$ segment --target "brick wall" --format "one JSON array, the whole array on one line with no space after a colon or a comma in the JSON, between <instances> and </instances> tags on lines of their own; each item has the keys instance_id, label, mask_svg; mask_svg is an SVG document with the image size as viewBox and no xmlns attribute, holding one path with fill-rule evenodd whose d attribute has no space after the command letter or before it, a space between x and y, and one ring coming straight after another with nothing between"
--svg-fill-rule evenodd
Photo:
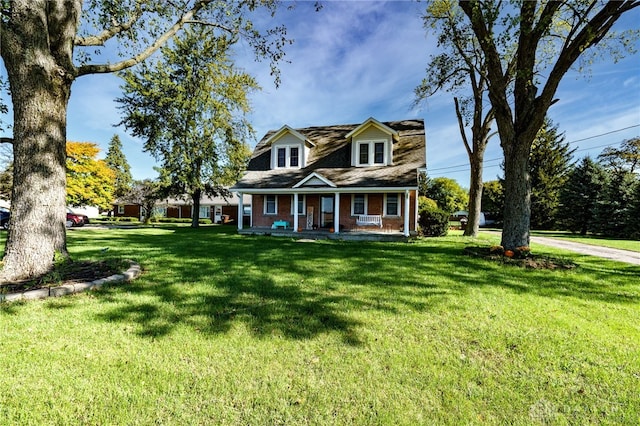
<instances>
[{"instance_id":1,"label":"brick wall","mask_svg":"<svg viewBox=\"0 0 640 426\"><path fill-rule=\"evenodd\" d=\"M289 221L293 227L292 200L291 194L277 196L277 214L264 214L264 195L252 195L252 222L254 227L270 227L277 220ZM340 194L340 223L341 229L346 230L357 228L357 216L351 216L351 210L352 194ZM306 212L313 206L313 223L320 228L320 198L322 194L306 194L305 214L298 216L300 228L306 228L307 219ZM404 194L400 194L399 200L401 216L382 216L383 229L398 231L404 226ZM374 215L382 215L384 211L384 194L367 194L367 213ZM410 191L410 214L409 227L411 231L415 231L415 222L414 217L416 205L416 191Z\"/></svg>"}]
</instances>

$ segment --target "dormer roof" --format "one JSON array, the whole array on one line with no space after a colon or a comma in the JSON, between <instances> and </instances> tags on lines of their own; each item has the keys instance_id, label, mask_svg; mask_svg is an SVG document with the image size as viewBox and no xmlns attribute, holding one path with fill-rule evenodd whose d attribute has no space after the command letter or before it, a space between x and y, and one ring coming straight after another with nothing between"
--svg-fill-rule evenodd
<instances>
[{"instance_id":1,"label":"dormer roof","mask_svg":"<svg viewBox=\"0 0 640 426\"><path fill-rule=\"evenodd\" d=\"M397 142L398 140L398 132L390 127L372 117L370 117L363 123L358 126L346 135L345 138L349 140L361 133L370 127L374 127L383 132L389 135Z\"/></svg>"},{"instance_id":2,"label":"dormer roof","mask_svg":"<svg viewBox=\"0 0 640 426\"><path fill-rule=\"evenodd\" d=\"M287 134L290 134L305 143L309 147L314 147L315 145L314 143L298 131L294 129L287 125L285 125L275 132L264 142L267 146L272 144Z\"/></svg>"}]
</instances>

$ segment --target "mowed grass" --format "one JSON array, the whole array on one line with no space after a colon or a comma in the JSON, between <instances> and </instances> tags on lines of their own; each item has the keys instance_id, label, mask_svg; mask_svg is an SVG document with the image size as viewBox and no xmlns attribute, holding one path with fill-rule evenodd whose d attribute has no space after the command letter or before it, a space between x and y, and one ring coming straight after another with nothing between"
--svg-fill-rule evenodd
<instances>
[{"instance_id":1,"label":"mowed grass","mask_svg":"<svg viewBox=\"0 0 640 426\"><path fill-rule=\"evenodd\" d=\"M488 240L447 237L407 243L372 243L331 241L299 242L284 238L237 236L232 228L209 226L197 230L179 227L118 230L74 230L69 233L69 249L75 259L132 258L141 264L145 273L133 282L70 297L0 305L1 349L0 424L341 424L390 425L441 424L637 424L640 420L640 267L549 250L579 263L578 269L559 271L521 269L463 255L465 245L491 244Z\"/></svg>"}]
</instances>

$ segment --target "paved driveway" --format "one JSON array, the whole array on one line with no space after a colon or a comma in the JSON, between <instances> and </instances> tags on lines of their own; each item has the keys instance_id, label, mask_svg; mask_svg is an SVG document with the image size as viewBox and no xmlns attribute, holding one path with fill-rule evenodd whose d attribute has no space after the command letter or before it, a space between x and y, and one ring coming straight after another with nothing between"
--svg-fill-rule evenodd
<instances>
[{"instance_id":1,"label":"paved driveway","mask_svg":"<svg viewBox=\"0 0 640 426\"><path fill-rule=\"evenodd\" d=\"M640 253L626 250L597 246L546 237L532 237L530 239L532 243L554 247L582 254L590 255L632 264L636 265L640 265Z\"/></svg>"}]
</instances>

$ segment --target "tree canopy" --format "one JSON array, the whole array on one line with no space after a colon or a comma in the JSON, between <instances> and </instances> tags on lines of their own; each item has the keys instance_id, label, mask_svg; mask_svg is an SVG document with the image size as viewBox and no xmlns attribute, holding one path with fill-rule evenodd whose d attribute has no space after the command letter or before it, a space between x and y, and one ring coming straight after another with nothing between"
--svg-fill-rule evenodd
<instances>
[{"instance_id":1,"label":"tree canopy","mask_svg":"<svg viewBox=\"0 0 640 426\"><path fill-rule=\"evenodd\" d=\"M108 167L104 160L96 159L100 150L96 143L82 142L68 142L66 146L67 158L67 204L73 206L96 206L104 210L109 209L113 200L115 174L113 170Z\"/></svg>"},{"instance_id":2,"label":"tree canopy","mask_svg":"<svg viewBox=\"0 0 640 426\"><path fill-rule=\"evenodd\" d=\"M123 123L135 135L145 139L144 149L162 163L162 172L167 175L163 180L171 182L171 195L190 195L194 204L192 226L198 226L199 201L202 194L215 195L226 193L224 187L234 183L246 166L250 152L244 141L253 131L245 116L250 109L248 95L259 87L251 76L235 68L228 51L230 41L225 38L216 38L207 27L184 30L183 36L174 38L172 45L162 48L162 56L158 61L144 64L137 69L124 72L124 96L118 99L124 116Z\"/></svg>"}]
</instances>

